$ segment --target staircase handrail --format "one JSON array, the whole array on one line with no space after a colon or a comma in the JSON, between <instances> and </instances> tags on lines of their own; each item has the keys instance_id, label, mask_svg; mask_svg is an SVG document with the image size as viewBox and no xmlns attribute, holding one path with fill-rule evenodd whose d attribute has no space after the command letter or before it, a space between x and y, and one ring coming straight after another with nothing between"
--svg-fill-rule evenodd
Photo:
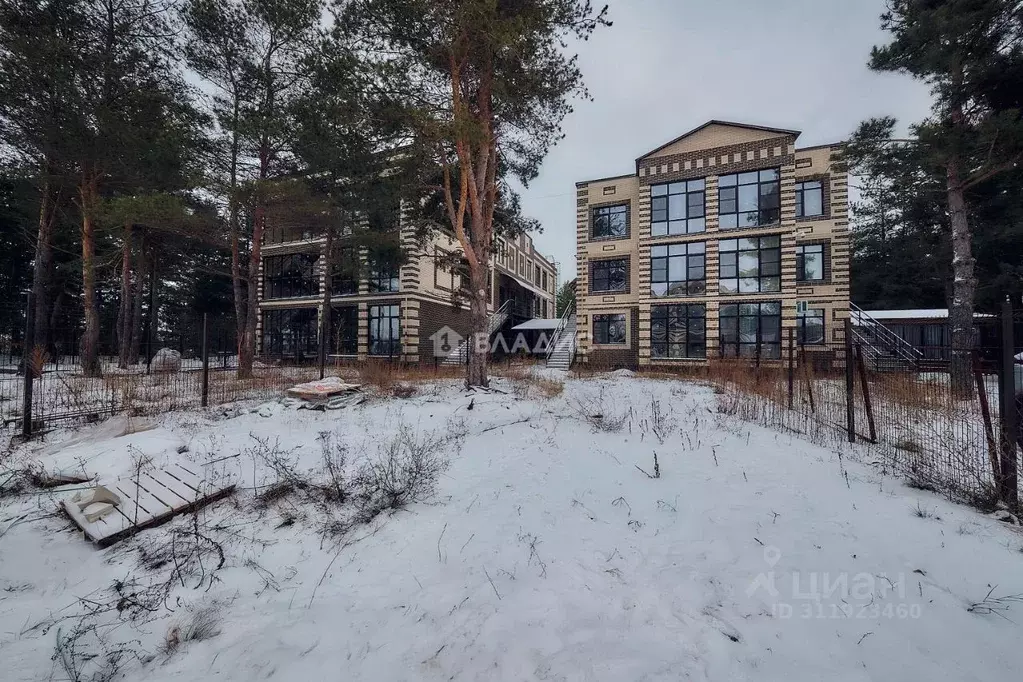
<instances>
[{"instance_id":1,"label":"staircase handrail","mask_svg":"<svg viewBox=\"0 0 1023 682\"><path fill-rule=\"evenodd\" d=\"M868 346L867 352L876 354L876 349L871 342L855 330L857 326L870 330L871 334L885 345L890 352L906 360L913 362L922 359L923 355L920 350L893 332L887 327L850 301L850 313L854 327L854 333L861 342Z\"/></svg>"},{"instance_id":2,"label":"staircase handrail","mask_svg":"<svg viewBox=\"0 0 1023 682\"><path fill-rule=\"evenodd\" d=\"M567 326L572 314L574 313L574 302L570 302L560 319L559 323L551 337L545 355L545 361L549 359L560 342L562 334Z\"/></svg>"},{"instance_id":3,"label":"staircase handrail","mask_svg":"<svg viewBox=\"0 0 1023 682\"><path fill-rule=\"evenodd\" d=\"M513 299L508 299L489 317L488 324L488 332L491 334L498 330L495 327L499 328L507 318L508 314L508 309ZM495 325L495 320L498 323Z\"/></svg>"}]
</instances>

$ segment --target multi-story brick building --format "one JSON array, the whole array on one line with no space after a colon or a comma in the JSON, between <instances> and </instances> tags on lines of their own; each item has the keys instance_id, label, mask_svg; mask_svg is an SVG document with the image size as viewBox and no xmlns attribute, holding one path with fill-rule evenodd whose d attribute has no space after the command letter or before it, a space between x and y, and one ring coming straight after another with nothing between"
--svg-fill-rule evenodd
<instances>
[{"instance_id":1,"label":"multi-story brick building","mask_svg":"<svg viewBox=\"0 0 1023 682\"><path fill-rule=\"evenodd\" d=\"M259 283L260 316L258 323L259 354L265 357L307 360L318 358L320 320L326 304L331 310L327 352L331 359L363 360L378 357L415 363L434 360L434 345L430 337L444 325L465 337L469 330L468 301L461 292L463 284L459 268L451 264L463 250L453 235L441 231L425 242L416 239L411 229L396 228L393 235L406 257L399 267L375 261L369 249L346 245L344 237L335 239L330 273L327 267L327 237L301 230L287 229L268 230L263 248ZM489 279L490 312L505 306L510 322L553 315L558 272L552 262L537 252L529 235L523 234L513 240L499 239Z\"/></svg>"},{"instance_id":2,"label":"multi-story brick building","mask_svg":"<svg viewBox=\"0 0 1023 682\"><path fill-rule=\"evenodd\" d=\"M844 324L849 314L849 245L847 172L839 160L840 144L796 148L799 132L721 121L711 121L638 158L633 174L577 182L577 294L578 360L601 365L636 366L691 364L715 357L746 356L768 359L780 357L791 328L796 342L809 349L844 340Z\"/></svg>"}]
</instances>

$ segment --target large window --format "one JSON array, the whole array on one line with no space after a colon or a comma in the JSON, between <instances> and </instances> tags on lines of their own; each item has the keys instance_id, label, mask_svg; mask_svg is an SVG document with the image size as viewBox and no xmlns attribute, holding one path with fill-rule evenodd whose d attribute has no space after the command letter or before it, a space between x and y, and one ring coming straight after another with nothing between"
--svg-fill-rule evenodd
<instances>
[{"instance_id":1,"label":"large window","mask_svg":"<svg viewBox=\"0 0 1023 682\"><path fill-rule=\"evenodd\" d=\"M800 282L818 282L824 280L824 244L808 244L796 246L796 279Z\"/></svg>"},{"instance_id":2,"label":"large window","mask_svg":"<svg viewBox=\"0 0 1023 682\"><path fill-rule=\"evenodd\" d=\"M595 239L610 238L619 238L628 236L628 205L614 205L612 206L600 206L592 209L592 221L591 238Z\"/></svg>"},{"instance_id":3,"label":"large window","mask_svg":"<svg viewBox=\"0 0 1023 682\"><path fill-rule=\"evenodd\" d=\"M369 354L373 356L381 356L394 357L400 355L400 305L369 305Z\"/></svg>"},{"instance_id":4,"label":"large window","mask_svg":"<svg viewBox=\"0 0 1023 682\"><path fill-rule=\"evenodd\" d=\"M804 308L797 309L796 320L796 340L798 345L820 344L824 343L825 338L824 327L824 309Z\"/></svg>"},{"instance_id":5,"label":"large window","mask_svg":"<svg viewBox=\"0 0 1023 682\"><path fill-rule=\"evenodd\" d=\"M264 356L292 358L297 360L314 359L318 356L318 313L316 308L300 308L302 309L267 310L262 313L262 352Z\"/></svg>"},{"instance_id":6,"label":"large window","mask_svg":"<svg viewBox=\"0 0 1023 682\"><path fill-rule=\"evenodd\" d=\"M343 246L336 250L333 265L333 271L331 279L332 294L339 296L358 294L360 265L357 248L352 246Z\"/></svg>"},{"instance_id":7,"label":"large window","mask_svg":"<svg viewBox=\"0 0 1023 682\"><path fill-rule=\"evenodd\" d=\"M311 227L307 225L293 225L283 226L275 225L267 228L264 234L264 243L269 244L278 244L293 241L312 239L323 235L315 233Z\"/></svg>"},{"instance_id":8,"label":"large window","mask_svg":"<svg viewBox=\"0 0 1023 682\"><path fill-rule=\"evenodd\" d=\"M781 309L780 302L721 305L719 314L720 330L720 350L723 357L738 357L779 358L781 347Z\"/></svg>"},{"instance_id":9,"label":"large window","mask_svg":"<svg viewBox=\"0 0 1023 682\"><path fill-rule=\"evenodd\" d=\"M693 242L686 244L657 245L651 247L651 295L656 296L678 296L703 294L706 290L705 255L705 242Z\"/></svg>"},{"instance_id":10,"label":"large window","mask_svg":"<svg viewBox=\"0 0 1023 682\"><path fill-rule=\"evenodd\" d=\"M719 289L722 294L780 292L780 236L769 236L760 238L728 239L719 241L720 258L720 271Z\"/></svg>"},{"instance_id":11,"label":"large window","mask_svg":"<svg viewBox=\"0 0 1023 682\"><path fill-rule=\"evenodd\" d=\"M319 255L314 253L297 253L278 256L265 257L263 264L264 290L263 295L264 299L273 299L316 296L319 292L319 284L315 266Z\"/></svg>"},{"instance_id":12,"label":"large window","mask_svg":"<svg viewBox=\"0 0 1023 682\"><path fill-rule=\"evenodd\" d=\"M658 236L697 233L705 231L705 179L699 179L666 184L652 185L651 190L651 235Z\"/></svg>"},{"instance_id":13,"label":"large window","mask_svg":"<svg viewBox=\"0 0 1023 682\"><path fill-rule=\"evenodd\" d=\"M706 314L704 304L682 304L680 305L656 305L651 307L651 350L653 358L704 358L706 354Z\"/></svg>"},{"instance_id":14,"label":"large window","mask_svg":"<svg viewBox=\"0 0 1023 682\"><path fill-rule=\"evenodd\" d=\"M626 314L599 314L593 316L593 338L595 344L604 345L626 345Z\"/></svg>"},{"instance_id":15,"label":"large window","mask_svg":"<svg viewBox=\"0 0 1023 682\"><path fill-rule=\"evenodd\" d=\"M358 351L358 307L353 305L333 308L331 312L331 324L330 353L340 355L355 355Z\"/></svg>"},{"instance_id":16,"label":"large window","mask_svg":"<svg viewBox=\"0 0 1023 682\"><path fill-rule=\"evenodd\" d=\"M750 227L775 223L780 220L780 186L779 171L775 169L720 176L719 181L719 228L724 229Z\"/></svg>"},{"instance_id":17,"label":"large window","mask_svg":"<svg viewBox=\"0 0 1023 682\"><path fill-rule=\"evenodd\" d=\"M370 270L368 278L369 290L371 293L376 292L395 292L399 291L399 274L400 270L397 265L384 262L376 262Z\"/></svg>"},{"instance_id":18,"label":"large window","mask_svg":"<svg viewBox=\"0 0 1023 682\"><path fill-rule=\"evenodd\" d=\"M796 217L810 217L823 215L823 190L821 181L796 182Z\"/></svg>"},{"instance_id":19,"label":"large window","mask_svg":"<svg viewBox=\"0 0 1023 682\"><path fill-rule=\"evenodd\" d=\"M609 259L603 260L591 261L591 292L626 292L628 288L628 259Z\"/></svg>"}]
</instances>

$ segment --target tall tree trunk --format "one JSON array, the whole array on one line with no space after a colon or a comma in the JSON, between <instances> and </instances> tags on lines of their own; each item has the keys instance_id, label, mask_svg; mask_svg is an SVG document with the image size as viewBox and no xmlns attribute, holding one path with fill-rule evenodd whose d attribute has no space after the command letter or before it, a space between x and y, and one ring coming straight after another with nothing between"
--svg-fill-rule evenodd
<instances>
[{"instance_id":1,"label":"tall tree trunk","mask_svg":"<svg viewBox=\"0 0 1023 682\"><path fill-rule=\"evenodd\" d=\"M128 359L128 365L135 365L139 362L140 351L142 320L142 305L145 294L145 283L148 276L152 276L152 272L148 265L148 260L146 254L146 234L143 229L141 236L140 254L133 295L130 328L130 341Z\"/></svg>"},{"instance_id":2,"label":"tall tree trunk","mask_svg":"<svg viewBox=\"0 0 1023 682\"><path fill-rule=\"evenodd\" d=\"M241 363L242 347L244 342L247 318L241 266L241 244L237 190L238 180L238 167L240 151L240 142L238 128L240 113L240 99L235 89L232 119L232 134L229 187L229 214L232 262L231 267L236 326L236 351Z\"/></svg>"},{"instance_id":3,"label":"tall tree trunk","mask_svg":"<svg viewBox=\"0 0 1023 682\"><path fill-rule=\"evenodd\" d=\"M44 164L43 172L44 176L41 192L40 212L34 263L32 289L35 306L35 322L34 336L36 345L45 348L50 348L49 332L50 328L48 309L48 285L52 268L53 252L52 248L53 226L56 213L55 201L52 195L49 173L49 164Z\"/></svg>"},{"instance_id":4,"label":"tall tree trunk","mask_svg":"<svg viewBox=\"0 0 1023 682\"><path fill-rule=\"evenodd\" d=\"M248 281L245 310L245 327L239 354L238 378L251 378L256 346L256 330L258 315L258 277L261 255L261 243L264 229L265 217L265 208L259 204L255 212L250 250L248 260L247 277Z\"/></svg>"},{"instance_id":5,"label":"tall tree trunk","mask_svg":"<svg viewBox=\"0 0 1023 682\"><path fill-rule=\"evenodd\" d=\"M469 352L466 379L466 387L489 387L488 366L490 349L489 320L487 305L486 284L487 268L477 260L474 268L471 262L469 268L470 288L470 327Z\"/></svg>"},{"instance_id":6,"label":"tall tree trunk","mask_svg":"<svg viewBox=\"0 0 1023 682\"><path fill-rule=\"evenodd\" d=\"M98 189L98 182L94 172L86 171L79 189L82 214L81 240L82 244L82 284L83 308L85 320L85 329L81 343L81 362L83 374L88 377L102 376L98 353L99 348L100 326L96 298L95 273L95 227L94 218Z\"/></svg>"},{"instance_id":7,"label":"tall tree trunk","mask_svg":"<svg viewBox=\"0 0 1023 682\"><path fill-rule=\"evenodd\" d=\"M973 324L974 298L977 284L974 272L975 261L972 252L972 235L968 221L959 159L955 155L947 161L947 191L952 237L953 269L952 297L949 308L949 323L951 331L951 386L953 396L960 399L969 399L973 397L971 354L974 343Z\"/></svg>"},{"instance_id":8,"label":"tall tree trunk","mask_svg":"<svg viewBox=\"0 0 1023 682\"><path fill-rule=\"evenodd\" d=\"M132 224L126 221L122 243L122 255L121 286L119 308L117 321L118 329L118 367L126 370L129 360L132 331L131 321L132 303Z\"/></svg>"}]
</instances>

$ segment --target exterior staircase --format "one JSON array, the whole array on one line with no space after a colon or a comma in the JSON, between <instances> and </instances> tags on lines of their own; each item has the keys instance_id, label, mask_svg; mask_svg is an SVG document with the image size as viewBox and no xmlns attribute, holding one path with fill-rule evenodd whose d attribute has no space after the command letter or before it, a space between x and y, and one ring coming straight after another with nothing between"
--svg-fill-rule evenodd
<instances>
[{"instance_id":1,"label":"exterior staircase","mask_svg":"<svg viewBox=\"0 0 1023 682\"><path fill-rule=\"evenodd\" d=\"M509 318L511 300L509 299L496 310L490 317L488 321L488 338L500 329ZM446 365L464 365L468 363L469 348L470 338L466 338L459 344L457 348L453 349L449 355L444 358L441 364Z\"/></svg>"},{"instance_id":2,"label":"exterior staircase","mask_svg":"<svg viewBox=\"0 0 1023 682\"><path fill-rule=\"evenodd\" d=\"M919 369L922 353L911 344L907 342L854 304L850 303L850 314L852 326L852 342L859 345L865 363L874 371L881 372L914 371Z\"/></svg>"},{"instance_id":3,"label":"exterior staircase","mask_svg":"<svg viewBox=\"0 0 1023 682\"><path fill-rule=\"evenodd\" d=\"M551 368L568 370L573 363L576 350L576 317L574 306L570 305L561 319L559 326L552 335L548 347L546 365Z\"/></svg>"}]
</instances>

